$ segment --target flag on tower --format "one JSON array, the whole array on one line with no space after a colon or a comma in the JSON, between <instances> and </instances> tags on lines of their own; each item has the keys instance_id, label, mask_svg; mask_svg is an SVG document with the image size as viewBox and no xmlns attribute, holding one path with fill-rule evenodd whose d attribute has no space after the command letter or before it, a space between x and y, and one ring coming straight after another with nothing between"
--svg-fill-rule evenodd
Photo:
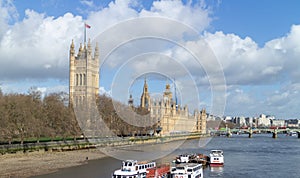
<instances>
[{"instance_id":1,"label":"flag on tower","mask_svg":"<svg viewBox=\"0 0 300 178\"><path fill-rule=\"evenodd\" d=\"M85 27L87 28L91 28L91 26L85 23Z\"/></svg>"},{"instance_id":2,"label":"flag on tower","mask_svg":"<svg viewBox=\"0 0 300 178\"><path fill-rule=\"evenodd\" d=\"M84 24L84 43L86 43L86 28L91 28L91 26L85 23Z\"/></svg>"}]
</instances>

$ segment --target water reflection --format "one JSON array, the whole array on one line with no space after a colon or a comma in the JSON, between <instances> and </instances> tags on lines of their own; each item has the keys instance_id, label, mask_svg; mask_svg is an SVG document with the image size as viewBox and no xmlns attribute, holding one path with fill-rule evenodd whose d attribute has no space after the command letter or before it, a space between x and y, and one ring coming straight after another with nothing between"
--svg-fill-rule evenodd
<instances>
[{"instance_id":1,"label":"water reflection","mask_svg":"<svg viewBox=\"0 0 300 178\"><path fill-rule=\"evenodd\" d=\"M210 171L209 175L212 177L222 177L222 175L223 177L224 167L210 167L210 169L209 167Z\"/></svg>"}]
</instances>

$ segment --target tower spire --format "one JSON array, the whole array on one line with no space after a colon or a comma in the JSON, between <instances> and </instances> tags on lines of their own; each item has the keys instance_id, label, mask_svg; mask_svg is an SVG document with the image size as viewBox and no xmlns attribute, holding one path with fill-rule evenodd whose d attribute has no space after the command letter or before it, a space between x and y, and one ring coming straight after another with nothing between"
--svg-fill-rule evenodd
<instances>
[{"instance_id":1,"label":"tower spire","mask_svg":"<svg viewBox=\"0 0 300 178\"><path fill-rule=\"evenodd\" d=\"M177 108L178 105L177 100L177 96L176 85L176 81L174 77L174 88L175 92L174 90L175 96L175 102Z\"/></svg>"},{"instance_id":2,"label":"tower spire","mask_svg":"<svg viewBox=\"0 0 300 178\"><path fill-rule=\"evenodd\" d=\"M72 42L70 46L70 55L73 56L74 56L75 52L75 48L74 50L75 47L73 39L72 38Z\"/></svg>"},{"instance_id":3,"label":"tower spire","mask_svg":"<svg viewBox=\"0 0 300 178\"><path fill-rule=\"evenodd\" d=\"M95 52L94 55L94 59L97 60L99 56L99 51L98 42L96 42Z\"/></svg>"}]
</instances>

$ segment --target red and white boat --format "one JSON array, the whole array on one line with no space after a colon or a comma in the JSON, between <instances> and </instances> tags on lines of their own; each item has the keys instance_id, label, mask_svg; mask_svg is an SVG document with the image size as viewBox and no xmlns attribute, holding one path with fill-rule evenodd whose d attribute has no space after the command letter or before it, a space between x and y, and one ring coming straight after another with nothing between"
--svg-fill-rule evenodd
<instances>
[{"instance_id":1,"label":"red and white boat","mask_svg":"<svg viewBox=\"0 0 300 178\"><path fill-rule=\"evenodd\" d=\"M170 171L170 165L162 165L157 167L155 162L139 162L135 160L125 160L127 161L123 161L121 168L121 169L114 171L112 178L156 178L165 176L169 175Z\"/></svg>"},{"instance_id":2,"label":"red and white boat","mask_svg":"<svg viewBox=\"0 0 300 178\"><path fill-rule=\"evenodd\" d=\"M177 164L176 166L171 168L170 178L203 178L203 169L202 164L192 163L180 163L182 164Z\"/></svg>"},{"instance_id":3,"label":"red and white boat","mask_svg":"<svg viewBox=\"0 0 300 178\"><path fill-rule=\"evenodd\" d=\"M223 166L224 164L224 158L223 151L221 150L211 150L210 155L210 165L211 167L218 166Z\"/></svg>"}]
</instances>

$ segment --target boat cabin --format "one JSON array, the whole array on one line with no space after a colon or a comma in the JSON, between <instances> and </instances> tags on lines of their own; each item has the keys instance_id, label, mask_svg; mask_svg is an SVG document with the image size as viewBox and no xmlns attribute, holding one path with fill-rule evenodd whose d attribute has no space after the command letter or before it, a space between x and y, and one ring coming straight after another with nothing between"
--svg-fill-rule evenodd
<instances>
[{"instance_id":1,"label":"boat cabin","mask_svg":"<svg viewBox=\"0 0 300 178\"><path fill-rule=\"evenodd\" d=\"M202 164L192 163L181 163L183 164L179 164L174 167L171 168L171 178L203 178L203 169Z\"/></svg>"},{"instance_id":2,"label":"boat cabin","mask_svg":"<svg viewBox=\"0 0 300 178\"><path fill-rule=\"evenodd\" d=\"M156 167L156 163L154 162L139 162L136 160L125 160L127 161L123 161L122 164L121 169L117 170L113 173L112 178L146 178L147 170L148 169Z\"/></svg>"}]
</instances>

